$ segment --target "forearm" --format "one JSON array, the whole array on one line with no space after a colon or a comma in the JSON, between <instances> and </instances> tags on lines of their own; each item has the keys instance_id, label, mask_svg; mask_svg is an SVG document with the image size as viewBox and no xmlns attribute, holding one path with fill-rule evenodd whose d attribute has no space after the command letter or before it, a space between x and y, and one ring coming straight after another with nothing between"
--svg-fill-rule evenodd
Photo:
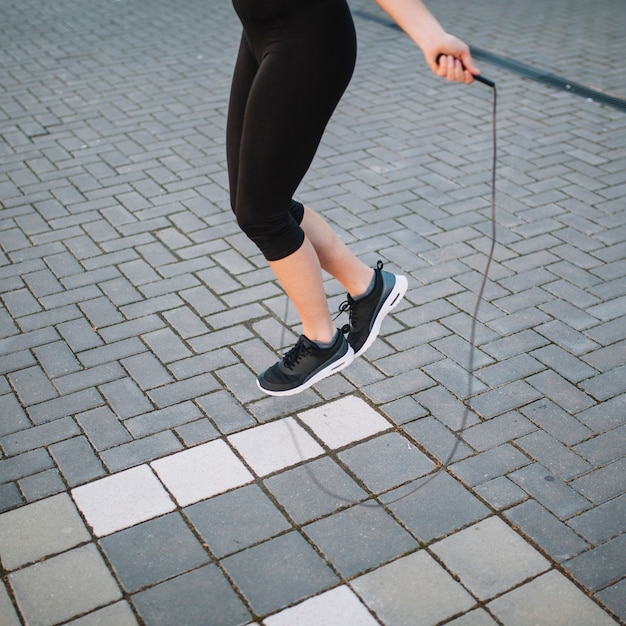
<instances>
[{"instance_id":1,"label":"forearm","mask_svg":"<svg viewBox=\"0 0 626 626\"><path fill-rule=\"evenodd\" d=\"M423 51L428 48L433 38L442 37L445 32L437 20L426 6L422 0L375 0L379 5L409 36Z\"/></svg>"},{"instance_id":2,"label":"forearm","mask_svg":"<svg viewBox=\"0 0 626 626\"><path fill-rule=\"evenodd\" d=\"M434 73L451 81L471 83L474 75L479 73L472 60L469 46L456 37L447 33L422 0L375 0L379 5L408 35L423 52L426 62Z\"/></svg>"}]
</instances>

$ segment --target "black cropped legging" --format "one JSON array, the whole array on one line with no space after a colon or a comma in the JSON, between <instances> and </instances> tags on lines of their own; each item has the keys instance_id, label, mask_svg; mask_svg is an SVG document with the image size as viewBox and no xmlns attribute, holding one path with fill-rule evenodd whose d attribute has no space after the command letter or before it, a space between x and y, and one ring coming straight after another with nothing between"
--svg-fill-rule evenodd
<instances>
[{"instance_id":1,"label":"black cropped legging","mask_svg":"<svg viewBox=\"0 0 626 626\"><path fill-rule=\"evenodd\" d=\"M269 261L279 260L297 251L304 241L304 234L300 226L305 209L292 197L311 164L327 124L352 76L356 55L356 41L353 21L345 0L232 0L244 28L232 82L227 125L227 155L231 202L238 224Z\"/></svg>"}]
</instances>

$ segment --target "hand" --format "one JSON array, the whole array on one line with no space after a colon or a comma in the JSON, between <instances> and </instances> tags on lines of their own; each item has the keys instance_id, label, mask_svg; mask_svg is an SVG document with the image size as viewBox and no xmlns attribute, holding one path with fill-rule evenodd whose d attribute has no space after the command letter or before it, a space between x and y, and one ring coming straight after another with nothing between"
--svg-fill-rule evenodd
<instances>
[{"instance_id":1,"label":"hand","mask_svg":"<svg viewBox=\"0 0 626 626\"><path fill-rule=\"evenodd\" d=\"M445 78L449 81L469 84L473 82L474 76L480 73L478 69L474 64L470 51L469 46L459 39L445 32L438 40L433 42L427 47L423 47L424 54L428 64L436 75Z\"/></svg>"}]
</instances>

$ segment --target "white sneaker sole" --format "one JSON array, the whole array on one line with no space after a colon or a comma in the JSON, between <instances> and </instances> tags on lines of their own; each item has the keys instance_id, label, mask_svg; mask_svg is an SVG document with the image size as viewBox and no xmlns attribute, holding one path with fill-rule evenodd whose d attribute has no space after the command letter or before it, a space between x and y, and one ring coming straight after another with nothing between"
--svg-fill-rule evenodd
<instances>
[{"instance_id":1,"label":"white sneaker sole","mask_svg":"<svg viewBox=\"0 0 626 626\"><path fill-rule=\"evenodd\" d=\"M259 389L268 395L275 396L289 396L297 394L305 390L319 382L325 378L340 371L352 363L355 357L352 347L349 345L346 354L320 371L301 385L295 388L279 391L267 389L261 386L258 380L256 381Z\"/></svg>"},{"instance_id":2,"label":"white sneaker sole","mask_svg":"<svg viewBox=\"0 0 626 626\"><path fill-rule=\"evenodd\" d=\"M402 275L395 275L396 280L393 288L384 303L374 321L371 331L362 347L355 353L355 358L360 356L371 346L378 336L383 320L400 302L406 293L408 286L408 282L406 277Z\"/></svg>"}]
</instances>

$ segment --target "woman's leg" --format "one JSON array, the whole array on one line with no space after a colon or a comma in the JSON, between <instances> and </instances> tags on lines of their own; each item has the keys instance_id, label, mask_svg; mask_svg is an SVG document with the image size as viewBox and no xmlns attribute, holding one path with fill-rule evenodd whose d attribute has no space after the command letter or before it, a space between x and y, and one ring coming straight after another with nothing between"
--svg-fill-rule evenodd
<instances>
[{"instance_id":1,"label":"woman's leg","mask_svg":"<svg viewBox=\"0 0 626 626\"><path fill-rule=\"evenodd\" d=\"M323 217L306 206L301 226L314 248L321 267L338 280L352 297L356 297L364 293L368 288L374 275L374 270L367 266L357 258L337 235Z\"/></svg>"}]
</instances>

